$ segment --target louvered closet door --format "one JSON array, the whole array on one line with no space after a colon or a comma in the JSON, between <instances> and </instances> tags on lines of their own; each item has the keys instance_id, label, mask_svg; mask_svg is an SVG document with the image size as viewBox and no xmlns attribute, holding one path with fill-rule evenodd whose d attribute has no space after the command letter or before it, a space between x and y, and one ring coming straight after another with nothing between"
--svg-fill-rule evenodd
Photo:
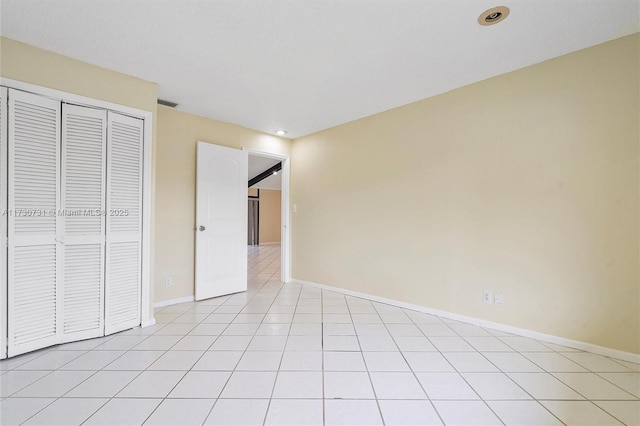
<instances>
[{"instance_id":1,"label":"louvered closet door","mask_svg":"<svg viewBox=\"0 0 640 426\"><path fill-rule=\"evenodd\" d=\"M61 107L60 102L14 90L9 90L8 184L8 208L11 213L8 218L8 355L12 356L60 342L61 338L61 319L57 314L61 298L60 286L62 265L61 244L57 244L57 237L61 236L60 219L56 213L59 208L60 144L60 123Z\"/></svg>"},{"instance_id":2,"label":"louvered closet door","mask_svg":"<svg viewBox=\"0 0 640 426\"><path fill-rule=\"evenodd\" d=\"M108 117L107 197L106 272L105 294L106 298L105 311L105 335L140 325L141 265L142 207L142 165L143 121L129 117L109 112Z\"/></svg>"},{"instance_id":3,"label":"louvered closet door","mask_svg":"<svg viewBox=\"0 0 640 426\"><path fill-rule=\"evenodd\" d=\"M7 89L4 87L0 87L0 213L0 253L0 359L7 357L6 348L6 340L7 312L6 299L7 289L6 284L7 272L6 268L7 218L6 210L7 206L7 124Z\"/></svg>"},{"instance_id":4,"label":"louvered closet door","mask_svg":"<svg viewBox=\"0 0 640 426\"><path fill-rule=\"evenodd\" d=\"M107 116L106 111L72 105L62 104L62 171L61 184L62 196L61 201L63 229L64 276L63 295L63 341L67 342L104 335L104 301L105 215L106 132Z\"/></svg>"}]
</instances>

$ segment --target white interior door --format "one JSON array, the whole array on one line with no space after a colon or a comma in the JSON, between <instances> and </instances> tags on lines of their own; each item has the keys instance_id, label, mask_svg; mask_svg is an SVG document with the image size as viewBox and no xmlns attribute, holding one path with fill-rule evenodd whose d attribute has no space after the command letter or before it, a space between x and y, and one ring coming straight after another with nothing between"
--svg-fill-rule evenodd
<instances>
[{"instance_id":1,"label":"white interior door","mask_svg":"<svg viewBox=\"0 0 640 426\"><path fill-rule=\"evenodd\" d=\"M197 149L196 247L195 299L200 300L247 290L247 203L248 161L247 152L202 142L198 142Z\"/></svg>"},{"instance_id":2,"label":"white interior door","mask_svg":"<svg viewBox=\"0 0 640 426\"><path fill-rule=\"evenodd\" d=\"M58 343L62 336L61 293L63 263L61 239L61 220L57 213L60 206L60 124L61 102L19 91L9 90L9 126L8 149L9 156L8 219L8 355L12 356Z\"/></svg>"},{"instance_id":3,"label":"white interior door","mask_svg":"<svg viewBox=\"0 0 640 426\"><path fill-rule=\"evenodd\" d=\"M104 267L105 217L103 213L105 208L105 180L107 111L73 105L63 104L62 113L62 148L61 207L65 214L62 218L63 226L64 279L63 292L63 341L67 342L104 335Z\"/></svg>"}]
</instances>

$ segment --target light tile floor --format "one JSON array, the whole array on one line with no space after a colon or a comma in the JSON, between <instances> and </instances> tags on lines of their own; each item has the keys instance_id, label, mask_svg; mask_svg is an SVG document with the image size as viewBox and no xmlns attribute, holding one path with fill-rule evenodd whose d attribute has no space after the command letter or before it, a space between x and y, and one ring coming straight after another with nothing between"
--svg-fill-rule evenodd
<instances>
[{"instance_id":1,"label":"light tile floor","mask_svg":"<svg viewBox=\"0 0 640 426\"><path fill-rule=\"evenodd\" d=\"M22 424L155 425L221 425L242 424L297 425L315 424L460 425L577 425L640 424L640 365L608 358L429 315L301 285L280 283L279 245L249 248L249 292L214 299L159 308L156 314L157 326L138 328L107 337L57 346L0 362L0 423L4 425Z\"/></svg>"}]
</instances>

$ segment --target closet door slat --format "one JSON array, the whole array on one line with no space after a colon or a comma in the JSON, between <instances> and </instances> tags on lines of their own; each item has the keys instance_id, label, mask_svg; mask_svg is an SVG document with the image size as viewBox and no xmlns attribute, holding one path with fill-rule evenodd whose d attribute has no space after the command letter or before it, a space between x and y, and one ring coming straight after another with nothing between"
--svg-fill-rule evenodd
<instances>
[{"instance_id":1,"label":"closet door slat","mask_svg":"<svg viewBox=\"0 0 640 426\"><path fill-rule=\"evenodd\" d=\"M61 342L62 332L62 316L60 309L63 260L61 254L61 245L56 241L61 235L61 221L58 215L60 188L60 133L61 105L58 101L14 90L8 90L9 135L8 140L8 244L8 355L12 356Z\"/></svg>"}]
</instances>

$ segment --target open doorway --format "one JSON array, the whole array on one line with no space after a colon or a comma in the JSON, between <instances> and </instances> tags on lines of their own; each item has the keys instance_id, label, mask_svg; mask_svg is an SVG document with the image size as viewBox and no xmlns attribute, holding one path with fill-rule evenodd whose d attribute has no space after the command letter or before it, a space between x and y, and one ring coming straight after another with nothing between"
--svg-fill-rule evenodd
<instances>
[{"instance_id":1,"label":"open doorway","mask_svg":"<svg viewBox=\"0 0 640 426\"><path fill-rule=\"evenodd\" d=\"M288 282L288 250L289 238L287 225L288 219L288 161L287 157L246 149L248 153L248 191L247 195L248 211L247 223L248 267L247 276L249 288L259 287L270 281Z\"/></svg>"},{"instance_id":2,"label":"open doorway","mask_svg":"<svg viewBox=\"0 0 640 426\"><path fill-rule=\"evenodd\" d=\"M268 282L272 284L291 281L290 265L289 198L289 157L266 153L245 148L241 152L239 150L198 141L197 157L196 218L196 268L195 299L200 300L227 294L259 289ZM280 189L280 242L273 247L259 245L251 247L269 247L269 254L274 256L269 269L270 275L267 280L260 283L252 282L248 277L247 237L249 176L248 171L249 155L277 160L281 171ZM257 252L257 262L261 268L267 272L262 261L265 255Z\"/></svg>"}]
</instances>

